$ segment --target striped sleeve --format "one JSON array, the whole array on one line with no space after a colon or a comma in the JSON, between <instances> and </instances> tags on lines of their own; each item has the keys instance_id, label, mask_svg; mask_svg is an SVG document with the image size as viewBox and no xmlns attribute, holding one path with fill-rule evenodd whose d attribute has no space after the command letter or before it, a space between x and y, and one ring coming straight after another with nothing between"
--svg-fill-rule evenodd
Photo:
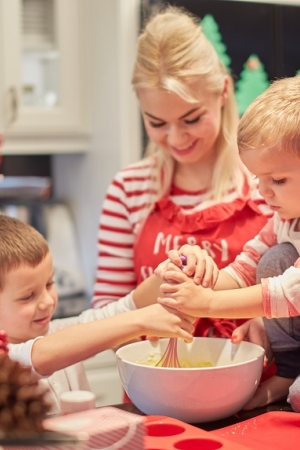
<instances>
[{"instance_id":1,"label":"striped sleeve","mask_svg":"<svg viewBox=\"0 0 300 450\"><path fill-rule=\"evenodd\" d=\"M265 314L267 318L293 317L300 315L300 259L299 257L295 264L295 265L286 270L282 275L271 278L262 279L263 305Z\"/></svg>"},{"instance_id":2,"label":"striped sleeve","mask_svg":"<svg viewBox=\"0 0 300 450\"><path fill-rule=\"evenodd\" d=\"M256 284L256 279L257 265L260 259L267 249L277 244L277 234L275 229L276 225L273 216L263 228L258 235L251 240L247 242L243 248L243 250L230 265L223 269L225 271L238 283L240 287L247 287Z\"/></svg>"},{"instance_id":3,"label":"striped sleeve","mask_svg":"<svg viewBox=\"0 0 300 450\"><path fill-rule=\"evenodd\" d=\"M151 189L152 162L148 159L130 166L120 171L113 180L109 187L104 201L99 223L97 246L97 262L96 277L92 302L93 308L99 308L112 301L117 300L126 295L136 287L136 279L134 271L133 248L137 229L140 222L145 213L149 203L149 198L153 193Z\"/></svg>"}]
</instances>

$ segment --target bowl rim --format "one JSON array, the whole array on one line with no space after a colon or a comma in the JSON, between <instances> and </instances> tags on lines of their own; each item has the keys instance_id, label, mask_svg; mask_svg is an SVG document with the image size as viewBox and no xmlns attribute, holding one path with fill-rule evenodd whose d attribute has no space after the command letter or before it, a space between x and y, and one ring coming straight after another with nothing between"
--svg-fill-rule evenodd
<instances>
[{"instance_id":1,"label":"bowl rim","mask_svg":"<svg viewBox=\"0 0 300 450\"><path fill-rule=\"evenodd\" d=\"M129 346L135 346L143 342L148 342L146 341L140 341L126 344L119 348L116 352L117 361L118 360L125 362L129 365L139 367L155 370L165 370L178 371L178 369L181 373L184 371L202 371L219 370L230 369L248 364L257 360L264 357L265 353L265 349L261 346L257 344L247 341L242 341L236 344L231 342L231 339L227 338L209 337L194 337L195 340L202 339L209 339L221 341L230 341L231 345L237 346L242 343L256 347L260 350L260 354L248 360L243 362L239 362L232 365L209 366L197 367L183 367L177 368L171 367L153 366L145 364L129 361L123 358L120 354L123 348ZM159 338L159 341L167 341L171 338Z\"/></svg>"}]
</instances>

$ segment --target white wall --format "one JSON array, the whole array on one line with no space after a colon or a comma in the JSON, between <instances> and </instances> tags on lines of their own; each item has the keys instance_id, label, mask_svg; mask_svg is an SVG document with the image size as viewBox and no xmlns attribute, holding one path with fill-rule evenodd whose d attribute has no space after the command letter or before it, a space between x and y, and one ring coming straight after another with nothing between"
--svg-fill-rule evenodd
<instances>
[{"instance_id":1,"label":"white wall","mask_svg":"<svg viewBox=\"0 0 300 450\"><path fill-rule=\"evenodd\" d=\"M88 64L88 78L89 102L91 118L91 138L88 153L84 155L55 155L53 161L55 196L60 199L64 199L71 205L78 235L83 269L89 295L91 295L94 281L96 258L97 225L102 204L107 187L115 173L122 167L131 162L138 160L141 154L141 133L139 109L136 98L131 88L130 82L135 53L135 49L139 26L139 0L84 0L87 4L87 29L88 51L84 64Z\"/></svg>"}]
</instances>

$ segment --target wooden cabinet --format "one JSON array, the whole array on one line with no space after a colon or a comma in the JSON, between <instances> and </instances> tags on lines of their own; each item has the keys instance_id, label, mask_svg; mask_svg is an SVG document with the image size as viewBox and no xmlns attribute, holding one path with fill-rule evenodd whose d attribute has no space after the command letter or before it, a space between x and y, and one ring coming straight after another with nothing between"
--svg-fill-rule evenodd
<instances>
[{"instance_id":1,"label":"wooden cabinet","mask_svg":"<svg viewBox=\"0 0 300 450\"><path fill-rule=\"evenodd\" d=\"M85 0L0 0L0 130L5 132L4 154L64 153L86 152L89 133L87 76L85 22Z\"/></svg>"}]
</instances>

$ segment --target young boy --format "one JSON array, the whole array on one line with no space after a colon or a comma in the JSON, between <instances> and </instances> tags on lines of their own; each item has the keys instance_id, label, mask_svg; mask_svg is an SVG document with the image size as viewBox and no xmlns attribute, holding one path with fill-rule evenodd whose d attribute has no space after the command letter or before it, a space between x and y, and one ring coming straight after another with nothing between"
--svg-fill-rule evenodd
<instances>
[{"instance_id":1,"label":"young boy","mask_svg":"<svg viewBox=\"0 0 300 450\"><path fill-rule=\"evenodd\" d=\"M265 317L264 324L273 352L277 369L277 374L264 382L248 405L248 409L268 404L286 396L292 383L300 373L300 206L299 198L300 186L300 76L275 81L270 87L251 104L241 119L238 131L238 144L241 159L248 169L259 178L260 192L275 214L256 237L245 245L243 251L232 264L220 271L214 290L197 285L181 271L171 266L162 277L167 281L177 282L178 284L162 284L161 288L164 298L159 298L159 303L198 317L233 317L240 318ZM178 251L188 257L188 261L198 259L201 263L200 250L196 247L186 246ZM176 265L180 264L178 252L169 252L169 257ZM295 399L298 392L298 411L300 407L299 388L295 395L290 395L290 401L295 410ZM296 393L293 386L291 393Z\"/></svg>"},{"instance_id":2,"label":"young boy","mask_svg":"<svg viewBox=\"0 0 300 450\"><path fill-rule=\"evenodd\" d=\"M19 361L22 365L31 366L33 370L41 378L40 383L48 385L53 406L51 413L59 413L59 396L64 391L80 389L89 389L83 366L81 361L109 348L113 348L147 333L154 336L176 337L191 341L193 329L193 318L157 304L137 310L135 305L130 299L96 310L87 310L77 317L51 321L58 300L54 282L54 275L51 255L46 241L40 233L32 227L16 219L0 214L0 327L6 331L9 343L9 355L11 359Z\"/></svg>"}]
</instances>

